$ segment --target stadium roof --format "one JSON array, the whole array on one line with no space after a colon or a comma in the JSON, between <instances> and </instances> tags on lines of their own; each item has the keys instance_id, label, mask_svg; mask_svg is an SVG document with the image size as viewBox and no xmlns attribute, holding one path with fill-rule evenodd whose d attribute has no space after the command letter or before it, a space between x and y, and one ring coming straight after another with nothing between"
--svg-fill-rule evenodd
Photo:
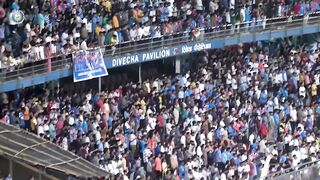
<instances>
[{"instance_id":1,"label":"stadium roof","mask_svg":"<svg viewBox=\"0 0 320 180\"><path fill-rule=\"evenodd\" d=\"M37 166L43 167L46 169L61 172L68 176L74 176L80 178L88 178L105 177L109 175L108 173L102 170L98 167L86 160L68 151L66 151L54 144L25 131L9 125L0 122L0 153L25 162L32 165Z\"/></svg>"}]
</instances>

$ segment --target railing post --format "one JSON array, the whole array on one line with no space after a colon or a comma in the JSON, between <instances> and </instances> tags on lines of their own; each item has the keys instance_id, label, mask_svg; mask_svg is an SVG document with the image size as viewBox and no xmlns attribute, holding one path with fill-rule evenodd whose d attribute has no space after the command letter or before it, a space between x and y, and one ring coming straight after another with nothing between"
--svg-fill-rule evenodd
<instances>
[{"instance_id":1,"label":"railing post","mask_svg":"<svg viewBox=\"0 0 320 180\"><path fill-rule=\"evenodd\" d=\"M13 177L13 163L11 158L9 158L9 173L11 177L12 179Z\"/></svg>"},{"instance_id":2,"label":"railing post","mask_svg":"<svg viewBox=\"0 0 320 180\"><path fill-rule=\"evenodd\" d=\"M20 74L20 64L17 68L17 74L18 78L21 77Z\"/></svg>"},{"instance_id":3,"label":"railing post","mask_svg":"<svg viewBox=\"0 0 320 180\"><path fill-rule=\"evenodd\" d=\"M34 65L35 65L33 60L32 65L32 76L34 76Z\"/></svg>"}]
</instances>

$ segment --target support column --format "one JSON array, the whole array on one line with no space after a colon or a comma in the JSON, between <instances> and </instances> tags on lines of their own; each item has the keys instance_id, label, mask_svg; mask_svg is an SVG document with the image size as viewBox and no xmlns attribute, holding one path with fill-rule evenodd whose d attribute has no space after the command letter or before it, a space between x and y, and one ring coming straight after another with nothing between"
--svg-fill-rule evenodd
<instances>
[{"instance_id":1,"label":"support column","mask_svg":"<svg viewBox=\"0 0 320 180\"><path fill-rule=\"evenodd\" d=\"M9 158L9 173L12 178L13 178L13 164L12 159Z\"/></svg>"},{"instance_id":2,"label":"support column","mask_svg":"<svg viewBox=\"0 0 320 180\"><path fill-rule=\"evenodd\" d=\"M57 86L59 90L60 88L60 79L57 80Z\"/></svg>"},{"instance_id":3,"label":"support column","mask_svg":"<svg viewBox=\"0 0 320 180\"><path fill-rule=\"evenodd\" d=\"M141 76L142 67L140 66L142 66L140 62L139 67L139 73L138 71L139 75L139 80L140 86L142 83L142 74Z\"/></svg>"},{"instance_id":4,"label":"support column","mask_svg":"<svg viewBox=\"0 0 320 180\"><path fill-rule=\"evenodd\" d=\"M175 72L176 74L180 74L181 72L181 56L176 56L175 59Z\"/></svg>"},{"instance_id":5,"label":"support column","mask_svg":"<svg viewBox=\"0 0 320 180\"><path fill-rule=\"evenodd\" d=\"M99 77L98 80L98 89L100 95L101 92L101 77Z\"/></svg>"}]
</instances>

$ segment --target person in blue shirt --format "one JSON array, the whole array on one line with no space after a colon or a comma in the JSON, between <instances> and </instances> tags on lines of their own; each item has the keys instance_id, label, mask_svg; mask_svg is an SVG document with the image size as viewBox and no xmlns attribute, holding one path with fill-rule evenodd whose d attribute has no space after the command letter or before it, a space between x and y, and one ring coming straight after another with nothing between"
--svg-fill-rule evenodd
<instances>
[{"instance_id":1,"label":"person in blue shirt","mask_svg":"<svg viewBox=\"0 0 320 180\"><path fill-rule=\"evenodd\" d=\"M254 139L252 144L251 145L251 151L255 153L256 151L257 153L258 148L258 144L256 143L256 139Z\"/></svg>"},{"instance_id":2,"label":"person in blue shirt","mask_svg":"<svg viewBox=\"0 0 320 180\"><path fill-rule=\"evenodd\" d=\"M209 109L212 109L216 107L216 106L213 99L211 99L209 103Z\"/></svg>"},{"instance_id":3,"label":"person in blue shirt","mask_svg":"<svg viewBox=\"0 0 320 180\"><path fill-rule=\"evenodd\" d=\"M217 164L218 163L222 162L222 158L221 149L219 146L214 152L214 160Z\"/></svg>"},{"instance_id":4,"label":"person in blue shirt","mask_svg":"<svg viewBox=\"0 0 320 180\"><path fill-rule=\"evenodd\" d=\"M92 18L91 22L92 24L92 32L95 32L96 28L98 25L99 23L101 25L102 24L102 20L100 16L97 14L95 14ZM95 33L93 33L93 36L95 36Z\"/></svg>"},{"instance_id":5,"label":"person in blue shirt","mask_svg":"<svg viewBox=\"0 0 320 180\"><path fill-rule=\"evenodd\" d=\"M259 101L259 103L262 107L263 106L267 103L268 99L268 96L265 90L262 90L260 94Z\"/></svg>"},{"instance_id":6,"label":"person in blue shirt","mask_svg":"<svg viewBox=\"0 0 320 180\"><path fill-rule=\"evenodd\" d=\"M25 121L23 120L24 114L22 110L21 112L19 112L20 126L20 128L25 128Z\"/></svg>"},{"instance_id":7,"label":"person in blue shirt","mask_svg":"<svg viewBox=\"0 0 320 180\"><path fill-rule=\"evenodd\" d=\"M123 42L123 37L122 32L118 27L117 32L116 30L118 37L117 35L118 39L118 42Z\"/></svg>"},{"instance_id":8,"label":"person in blue shirt","mask_svg":"<svg viewBox=\"0 0 320 180\"><path fill-rule=\"evenodd\" d=\"M195 19L192 19L191 22L191 29L195 29L197 27L197 23Z\"/></svg>"},{"instance_id":9,"label":"person in blue shirt","mask_svg":"<svg viewBox=\"0 0 320 180\"><path fill-rule=\"evenodd\" d=\"M191 89L187 88L185 90L185 97L190 97L193 93Z\"/></svg>"},{"instance_id":10,"label":"person in blue shirt","mask_svg":"<svg viewBox=\"0 0 320 180\"><path fill-rule=\"evenodd\" d=\"M206 14L204 18L205 18L206 28L212 27L211 26L211 17L209 13L207 14Z\"/></svg>"},{"instance_id":11,"label":"person in blue shirt","mask_svg":"<svg viewBox=\"0 0 320 180\"><path fill-rule=\"evenodd\" d=\"M307 115L307 119L305 125L305 130L308 131L312 131L313 127L313 122L310 115Z\"/></svg>"},{"instance_id":12,"label":"person in blue shirt","mask_svg":"<svg viewBox=\"0 0 320 180\"><path fill-rule=\"evenodd\" d=\"M188 107L188 109L183 111L182 116L183 119L187 119L188 118L190 113L190 109Z\"/></svg>"},{"instance_id":13,"label":"person in blue shirt","mask_svg":"<svg viewBox=\"0 0 320 180\"><path fill-rule=\"evenodd\" d=\"M251 21L251 13L249 7L250 6L246 6L245 11L245 21L247 22Z\"/></svg>"},{"instance_id":14,"label":"person in blue shirt","mask_svg":"<svg viewBox=\"0 0 320 180\"><path fill-rule=\"evenodd\" d=\"M20 8L20 6L15 2L14 1L11 5L11 9L14 10L19 10Z\"/></svg>"},{"instance_id":15,"label":"person in blue shirt","mask_svg":"<svg viewBox=\"0 0 320 180\"><path fill-rule=\"evenodd\" d=\"M239 153L235 159L235 163L238 168L240 166L242 161L241 160L241 156Z\"/></svg>"},{"instance_id":16,"label":"person in blue shirt","mask_svg":"<svg viewBox=\"0 0 320 180\"><path fill-rule=\"evenodd\" d=\"M189 89L186 87L184 87L184 97L189 97L190 95Z\"/></svg>"},{"instance_id":17,"label":"person in blue shirt","mask_svg":"<svg viewBox=\"0 0 320 180\"><path fill-rule=\"evenodd\" d=\"M170 3L166 3L163 5L165 5L162 12L162 16L163 20L167 22L169 19L168 18L170 9L169 8Z\"/></svg>"},{"instance_id":18,"label":"person in blue shirt","mask_svg":"<svg viewBox=\"0 0 320 180\"><path fill-rule=\"evenodd\" d=\"M113 121L113 116L109 116L108 122L108 126L111 127L112 127Z\"/></svg>"},{"instance_id":19,"label":"person in blue shirt","mask_svg":"<svg viewBox=\"0 0 320 180\"><path fill-rule=\"evenodd\" d=\"M293 72L293 73L290 79L291 79L292 82L294 86L294 89L297 90L298 89L298 85L299 77L297 73L295 72Z\"/></svg>"},{"instance_id":20,"label":"person in blue shirt","mask_svg":"<svg viewBox=\"0 0 320 180\"><path fill-rule=\"evenodd\" d=\"M173 92L172 90L171 95L170 99L172 103L173 102L174 102L176 98L176 96Z\"/></svg>"},{"instance_id":21,"label":"person in blue shirt","mask_svg":"<svg viewBox=\"0 0 320 180\"><path fill-rule=\"evenodd\" d=\"M227 161L231 161L229 160L233 159L233 155L232 151L230 147L228 147L226 151L227 159Z\"/></svg>"},{"instance_id":22,"label":"person in blue shirt","mask_svg":"<svg viewBox=\"0 0 320 180\"><path fill-rule=\"evenodd\" d=\"M85 18L84 17L83 11L80 5L79 7L78 5L77 12L81 19Z\"/></svg>"},{"instance_id":23,"label":"person in blue shirt","mask_svg":"<svg viewBox=\"0 0 320 180\"><path fill-rule=\"evenodd\" d=\"M204 90L202 93L203 93L200 98L201 102L201 106L204 105L207 99L206 95L204 94Z\"/></svg>"},{"instance_id":24,"label":"person in blue shirt","mask_svg":"<svg viewBox=\"0 0 320 180\"><path fill-rule=\"evenodd\" d=\"M319 11L320 9L320 7L318 1L314 1L314 2L316 5L316 11Z\"/></svg>"},{"instance_id":25,"label":"person in blue shirt","mask_svg":"<svg viewBox=\"0 0 320 180\"><path fill-rule=\"evenodd\" d=\"M142 158L143 154L143 153L147 146L147 144L144 139L143 139L139 141L139 151Z\"/></svg>"},{"instance_id":26,"label":"person in blue shirt","mask_svg":"<svg viewBox=\"0 0 320 180\"><path fill-rule=\"evenodd\" d=\"M305 13L305 11L306 5L304 1L301 1L300 4L300 9L299 13L300 15L304 15Z\"/></svg>"},{"instance_id":27,"label":"person in blue shirt","mask_svg":"<svg viewBox=\"0 0 320 180\"><path fill-rule=\"evenodd\" d=\"M104 146L103 142L102 144L103 140L100 140L98 144L98 150L101 152L105 151L104 150Z\"/></svg>"},{"instance_id":28,"label":"person in blue shirt","mask_svg":"<svg viewBox=\"0 0 320 180\"><path fill-rule=\"evenodd\" d=\"M283 164L287 161L288 157L287 158L288 154L286 153L282 155L281 154L279 161L280 164Z\"/></svg>"},{"instance_id":29,"label":"person in blue shirt","mask_svg":"<svg viewBox=\"0 0 320 180\"><path fill-rule=\"evenodd\" d=\"M77 119L79 118L75 119L75 123L76 127L80 132L82 134L84 134L82 127L82 120L77 121L79 120Z\"/></svg>"},{"instance_id":30,"label":"person in blue shirt","mask_svg":"<svg viewBox=\"0 0 320 180\"><path fill-rule=\"evenodd\" d=\"M222 137L221 131L221 127L218 127L215 132L215 138L220 141Z\"/></svg>"},{"instance_id":31,"label":"person in blue shirt","mask_svg":"<svg viewBox=\"0 0 320 180\"><path fill-rule=\"evenodd\" d=\"M87 120L83 120L82 125L82 130L84 134L88 133L88 127Z\"/></svg>"},{"instance_id":32,"label":"person in blue shirt","mask_svg":"<svg viewBox=\"0 0 320 180\"><path fill-rule=\"evenodd\" d=\"M238 135L237 131L234 130L232 126L233 123L232 123L228 125L227 129L229 138L231 138Z\"/></svg>"},{"instance_id":33,"label":"person in blue shirt","mask_svg":"<svg viewBox=\"0 0 320 180\"><path fill-rule=\"evenodd\" d=\"M199 27L199 28L203 28L204 26L204 16L201 14L198 15L197 23Z\"/></svg>"},{"instance_id":34,"label":"person in blue shirt","mask_svg":"<svg viewBox=\"0 0 320 180\"><path fill-rule=\"evenodd\" d=\"M184 162L181 161L179 164L178 169L178 174L180 178L180 179L184 179L185 173L185 167L184 169L185 165L184 167Z\"/></svg>"},{"instance_id":35,"label":"person in blue shirt","mask_svg":"<svg viewBox=\"0 0 320 180\"><path fill-rule=\"evenodd\" d=\"M275 129L278 129L280 124L280 118L279 113L279 109L275 109L275 111L273 115L273 117L275 125Z\"/></svg>"},{"instance_id":36,"label":"person in blue shirt","mask_svg":"<svg viewBox=\"0 0 320 180\"><path fill-rule=\"evenodd\" d=\"M227 164L228 159L228 155L226 150L223 148L222 151L221 155L222 159L222 162L224 165Z\"/></svg>"},{"instance_id":37,"label":"person in blue shirt","mask_svg":"<svg viewBox=\"0 0 320 180\"><path fill-rule=\"evenodd\" d=\"M223 160L222 151L220 147L215 150L215 154L214 158L215 156L215 161L218 165L218 168L219 172L223 172L225 168L225 163L224 165Z\"/></svg>"}]
</instances>

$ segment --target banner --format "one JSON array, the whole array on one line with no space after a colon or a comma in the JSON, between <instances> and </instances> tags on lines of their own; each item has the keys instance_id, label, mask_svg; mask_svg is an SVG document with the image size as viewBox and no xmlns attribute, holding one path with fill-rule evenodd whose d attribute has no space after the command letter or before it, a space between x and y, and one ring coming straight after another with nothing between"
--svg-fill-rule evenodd
<instances>
[{"instance_id":1,"label":"banner","mask_svg":"<svg viewBox=\"0 0 320 180\"><path fill-rule=\"evenodd\" d=\"M77 82L95 78L109 75L105 65L102 53L99 49L93 49L95 50L81 51L80 51L73 53L74 69L73 76L74 74L74 82Z\"/></svg>"},{"instance_id":2,"label":"banner","mask_svg":"<svg viewBox=\"0 0 320 180\"><path fill-rule=\"evenodd\" d=\"M184 54L197 52L214 48L214 42L208 41L203 41L201 42L197 42L179 46L175 47L169 47L161 49L145 52L122 56L114 57L115 58L106 59L106 67L109 68L114 68L129 65L146 62L162 59L164 59L170 57ZM222 44L224 43L219 43Z\"/></svg>"}]
</instances>

